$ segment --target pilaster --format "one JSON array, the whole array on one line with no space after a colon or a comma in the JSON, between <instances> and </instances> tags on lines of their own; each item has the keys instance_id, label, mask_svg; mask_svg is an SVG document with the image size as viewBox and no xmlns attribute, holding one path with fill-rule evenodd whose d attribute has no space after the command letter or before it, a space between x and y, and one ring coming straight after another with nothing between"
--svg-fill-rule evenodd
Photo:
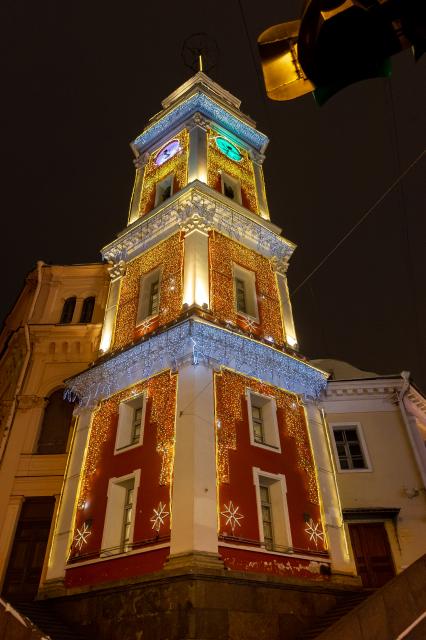
<instances>
[{"instance_id":1,"label":"pilaster","mask_svg":"<svg viewBox=\"0 0 426 640\"><path fill-rule=\"evenodd\" d=\"M307 401L305 405L318 480L319 488L322 499L323 511L325 522L325 528L329 545L333 571L348 574L352 573L352 569L344 527L342 512L332 456L326 424L320 409L314 401Z\"/></svg>"},{"instance_id":2,"label":"pilaster","mask_svg":"<svg viewBox=\"0 0 426 640\"><path fill-rule=\"evenodd\" d=\"M176 437L174 471L174 481L172 501L172 522L170 555L177 563L186 555L197 557L218 553L216 478L216 455L215 446L213 372L207 365L201 363L183 366L179 371L176 425Z\"/></svg>"},{"instance_id":3,"label":"pilaster","mask_svg":"<svg viewBox=\"0 0 426 640\"><path fill-rule=\"evenodd\" d=\"M82 471L84 467L87 445L94 411L90 408L78 410L78 420L68 466L58 509L58 516L55 526L46 574L46 587L49 588L49 582L63 579L65 572L65 567L72 538L77 499Z\"/></svg>"},{"instance_id":4,"label":"pilaster","mask_svg":"<svg viewBox=\"0 0 426 640\"><path fill-rule=\"evenodd\" d=\"M184 227L187 229L184 241L184 278L183 303L189 306L195 304L209 308L210 304L209 297L209 267L208 244L208 234L202 221L194 218Z\"/></svg>"},{"instance_id":5,"label":"pilaster","mask_svg":"<svg viewBox=\"0 0 426 640\"><path fill-rule=\"evenodd\" d=\"M270 216L269 211L267 200L262 166L261 163L264 157L258 154L252 153L253 166L257 195L259 210L260 215L263 219L270 220Z\"/></svg>"},{"instance_id":6,"label":"pilaster","mask_svg":"<svg viewBox=\"0 0 426 640\"><path fill-rule=\"evenodd\" d=\"M100 351L102 354L108 352L111 346L113 336L115 327L115 321L121 283L121 279L125 272L125 263L121 261L109 267L110 276L112 280L110 286L105 312L100 345Z\"/></svg>"},{"instance_id":7,"label":"pilaster","mask_svg":"<svg viewBox=\"0 0 426 640\"><path fill-rule=\"evenodd\" d=\"M285 338L286 342L293 348L297 348L298 343L294 323L293 314L286 274L288 264L288 260L272 260L272 265L275 271L276 275L282 320Z\"/></svg>"},{"instance_id":8,"label":"pilaster","mask_svg":"<svg viewBox=\"0 0 426 640\"><path fill-rule=\"evenodd\" d=\"M198 180L204 183L207 183L207 141L206 122L200 114L195 114L193 118L193 125L190 129L189 134L190 139L189 144L188 177L188 183Z\"/></svg>"}]
</instances>

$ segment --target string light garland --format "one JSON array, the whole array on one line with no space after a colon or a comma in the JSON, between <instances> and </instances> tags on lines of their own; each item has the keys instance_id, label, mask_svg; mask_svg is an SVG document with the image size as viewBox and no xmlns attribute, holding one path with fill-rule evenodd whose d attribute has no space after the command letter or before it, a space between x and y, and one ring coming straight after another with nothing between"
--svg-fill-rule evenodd
<instances>
[{"instance_id":1,"label":"string light garland","mask_svg":"<svg viewBox=\"0 0 426 640\"><path fill-rule=\"evenodd\" d=\"M244 329L248 326L247 320L237 314L235 300L233 281L233 262L256 274L256 290L260 321L257 328L252 323L251 332L256 333L262 333L277 344L282 345L284 341L279 300L275 275L268 259L213 230L210 235L209 246L211 273L211 304L213 312L223 321L241 325Z\"/></svg>"},{"instance_id":2,"label":"string light garland","mask_svg":"<svg viewBox=\"0 0 426 640\"><path fill-rule=\"evenodd\" d=\"M158 120L147 126L141 134L134 140L134 145L141 151L157 141L172 127L179 122L195 113L199 112L208 118L212 119L219 125L230 131L236 135L242 140L253 146L258 151L263 152L268 144L269 140L266 135L257 130L247 122L233 114L203 93L198 92L186 100L182 101L169 111L161 114Z\"/></svg>"},{"instance_id":3,"label":"string light garland","mask_svg":"<svg viewBox=\"0 0 426 640\"><path fill-rule=\"evenodd\" d=\"M67 397L74 401L77 396L80 407L91 406L129 386L169 368L178 369L181 363L192 359L193 345L190 338L196 339L198 359L213 367L222 366L227 367L253 378L260 379L278 388L316 398L325 390L328 375L299 358L290 355L274 347L226 329L191 317L157 334L126 348L121 352L111 354L94 366L67 381Z\"/></svg>"},{"instance_id":4,"label":"string light garland","mask_svg":"<svg viewBox=\"0 0 426 640\"><path fill-rule=\"evenodd\" d=\"M185 128L178 134L173 136L172 140L177 140L181 149L177 153L160 165L156 164L156 159L159 149L153 152L150 156L148 162L145 166L141 197L139 204L139 214L143 215L154 208L155 198L156 184L170 174L174 174L174 178L173 193L181 190L187 183L187 173L189 146L189 132Z\"/></svg>"},{"instance_id":5,"label":"string light garland","mask_svg":"<svg viewBox=\"0 0 426 640\"><path fill-rule=\"evenodd\" d=\"M207 134L208 138L207 149L207 184L211 187L217 190L221 191L221 172L223 171L240 182L243 201L243 205L254 213L259 213L254 173L252 163L247 152L242 149L238 149L242 156L241 160L237 161L230 159L219 150L216 144L217 132L208 129Z\"/></svg>"},{"instance_id":6,"label":"string light garland","mask_svg":"<svg viewBox=\"0 0 426 640\"><path fill-rule=\"evenodd\" d=\"M122 282L116 320L113 348L122 347L130 343L136 338L154 329L159 324L164 324L174 319L180 314L182 302L183 242L180 232L155 246L127 264L126 274L122 277ZM160 312L157 322L143 323L140 327L136 327L137 315L141 277L161 266L160 293Z\"/></svg>"},{"instance_id":7,"label":"string light garland","mask_svg":"<svg viewBox=\"0 0 426 640\"><path fill-rule=\"evenodd\" d=\"M173 466L175 427L176 376L168 370L150 379L132 386L103 401L94 415L87 452L78 504L79 508L83 508L89 495L92 480L102 459L105 445L111 438L113 420L118 414L120 403L130 399L146 391L147 397L152 400L151 411L151 422L157 428L156 450L161 456L162 461L159 481L160 485L170 485Z\"/></svg>"},{"instance_id":8,"label":"string light garland","mask_svg":"<svg viewBox=\"0 0 426 640\"><path fill-rule=\"evenodd\" d=\"M294 438L297 450L297 466L307 474L307 484L309 499L313 504L319 504L318 491L316 481L314 463L305 422L303 408L300 404L298 397L290 392L274 387L259 380L249 379L245 376L223 368L220 373L215 373L216 427L217 449L218 481L224 483L229 483L230 479L229 460L229 450L236 450L237 423L243 419L242 410L242 403L247 387L260 394L270 396L274 398L278 407L284 411L284 419L283 424L279 424L279 428L286 435Z\"/></svg>"}]
</instances>

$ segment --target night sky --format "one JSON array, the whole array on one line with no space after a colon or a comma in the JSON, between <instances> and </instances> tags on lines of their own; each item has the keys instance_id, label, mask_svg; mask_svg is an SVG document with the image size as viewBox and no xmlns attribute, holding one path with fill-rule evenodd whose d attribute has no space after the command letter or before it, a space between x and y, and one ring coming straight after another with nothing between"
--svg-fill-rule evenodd
<instances>
[{"instance_id":1,"label":"night sky","mask_svg":"<svg viewBox=\"0 0 426 640\"><path fill-rule=\"evenodd\" d=\"M2 236L5 273L1 280L1 319L9 312L27 275L39 258L49 263L64 264L99 261L99 250L125 227L134 173L129 143L161 108L160 101L194 73L181 62L182 41L194 32L206 32L216 39L221 57L209 76L242 100L242 108L271 139L264 167L272 221L283 228L283 234L298 245L289 267L289 285L293 291L409 165L423 152L426 136L426 55L416 64L408 51L393 58L393 78L364 81L345 90L320 109L309 95L291 102L268 102L259 79L260 68L256 47L257 36L268 26L299 17L302 1L247 3L243 1L247 35L238 0L208 4L200 2L133 2L115 3L6 0L0 9L2 106ZM294 294L293 303L301 351L308 356L343 359L362 369L388 374L409 370L419 386L426 390L426 340L424 331L426 312L426 187L426 154L320 269Z\"/></svg>"}]
</instances>

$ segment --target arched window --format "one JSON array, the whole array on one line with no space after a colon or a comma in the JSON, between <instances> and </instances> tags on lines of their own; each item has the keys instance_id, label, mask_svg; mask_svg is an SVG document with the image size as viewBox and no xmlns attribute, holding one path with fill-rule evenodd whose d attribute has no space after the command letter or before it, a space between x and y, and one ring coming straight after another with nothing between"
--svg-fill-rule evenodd
<instances>
[{"instance_id":1,"label":"arched window","mask_svg":"<svg viewBox=\"0 0 426 640\"><path fill-rule=\"evenodd\" d=\"M72 422L72 417L74 405L63 398L63 389L59 389L51 394L44 412L43 420L36 450L36 454L58 454L66 452L70 426Z\"/></svg>"},{"instance_id":2,"label":"arched window","mask_svg":"<svg viewBox=\"0 0 426 640\"><path fill-rule=\"evenodd\" d=\"M83 302L82 310L81 312L80 323L90 323L92 320L95 302L95 296L86 298Z\"/></svg>"},{"instance_id":3,"label":"arched window","mask_svg":"<svg viewBox=\"0 0 426 640\"><path fill-rule=\"evenodd\" d=\"M64 303L60 320L60 324L71 323L72 321L75 307L76 303L76 297L74 296L66 299Z\"/></svg>"}]
</instances>

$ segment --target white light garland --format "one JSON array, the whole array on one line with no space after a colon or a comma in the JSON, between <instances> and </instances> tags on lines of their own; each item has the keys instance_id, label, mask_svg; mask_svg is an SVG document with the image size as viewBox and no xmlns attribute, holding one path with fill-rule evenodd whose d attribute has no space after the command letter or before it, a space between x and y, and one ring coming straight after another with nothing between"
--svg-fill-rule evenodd
<instances>
[{"instance_id":1,"label":"white light garland","mask_svg":"<svg viewBox=\"0 0 426 640\"><path fill-rule=\"evenodd\" d=\"M200 320L190 319L119 353L113 354L106 360L68 381L68 396L78 397L81 406L93 406L99 401L129 386L169 368L175 369L187 363L201 362L216 367L221 365L246 375L260 379L277 387L315 398L319 396L326 385L326 374L303 361L293 357L273 347Z\"/></svg>"}]
</instances>

